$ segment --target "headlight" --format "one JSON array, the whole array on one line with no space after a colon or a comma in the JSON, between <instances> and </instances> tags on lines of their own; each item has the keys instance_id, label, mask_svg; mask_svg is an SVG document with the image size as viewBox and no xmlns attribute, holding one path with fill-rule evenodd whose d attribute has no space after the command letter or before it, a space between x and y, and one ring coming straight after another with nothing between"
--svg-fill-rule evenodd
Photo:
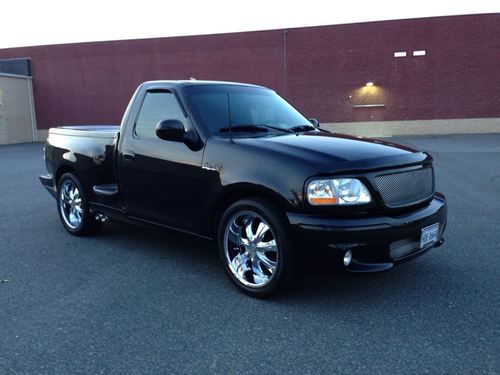
<instances>
[{"instance_id":1,"label":"headlight","mask_svg":"<svg viewBox=\"0 0 500 375\"><path fill-rule=\"evenodd\" d=\"M363 204L371 202L371 196L365 185L359 179L344 178L339 179L329 179L315 180L309 183L307 190L307 198L309 203L313 205L350 205Z\"/></svg>"}]
</instances>

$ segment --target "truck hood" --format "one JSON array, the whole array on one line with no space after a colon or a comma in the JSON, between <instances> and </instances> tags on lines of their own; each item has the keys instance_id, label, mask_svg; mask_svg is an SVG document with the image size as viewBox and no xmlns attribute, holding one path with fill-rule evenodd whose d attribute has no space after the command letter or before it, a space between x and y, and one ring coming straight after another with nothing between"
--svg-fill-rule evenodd
<instances>
[{"instance_id":1,"label":"truck hood","mask_svg":"<svg viewBox=\"0 0 500 375\"><path fill-rule=\"evenodd\" d=\"M295 134L267 137L236 139L234 142L265 150L272 153L285 155L293 159L298 159L315 165L319 168L318 172L325 173L334 171L347 170L374 169L420 163L431 157L427 154L408 147L381 140L333 133L319 132L308 132Z\"/></svg>"}]
</instances>

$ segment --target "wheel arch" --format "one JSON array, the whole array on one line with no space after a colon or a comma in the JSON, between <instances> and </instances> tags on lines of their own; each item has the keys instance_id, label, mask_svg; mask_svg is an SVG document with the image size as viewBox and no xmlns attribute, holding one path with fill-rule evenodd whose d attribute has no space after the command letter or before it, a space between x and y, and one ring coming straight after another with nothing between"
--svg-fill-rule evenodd
<instances>
[{"instance_id":1,"label":"wheel arch","mask_svg":"<svg viewBox=\"0 0 500 375\"><path fill-rule=\"evenodd\" d=\"M66 165L61 165L57 170L54 176L54 182L56 189L62 176L66 173L72 173L76 175L76 171L73 167Z\"/></svg>"},{"instance_id":2,"label":"wheel arch","mask_svg":"<svg viewBox=\"0 0 500 375\"><path fill-rule=\"evenodd\" d=\"M274 204L284 212L292 205L285 198L278 193L263 186L243 183L232 185L227 187L221 192L210 210L208 217L211 222L209 226L210 233L215 239L220 219L227 208L237 201L250 198L258 198L266 200Z\"/></svg>"}]
</instances>

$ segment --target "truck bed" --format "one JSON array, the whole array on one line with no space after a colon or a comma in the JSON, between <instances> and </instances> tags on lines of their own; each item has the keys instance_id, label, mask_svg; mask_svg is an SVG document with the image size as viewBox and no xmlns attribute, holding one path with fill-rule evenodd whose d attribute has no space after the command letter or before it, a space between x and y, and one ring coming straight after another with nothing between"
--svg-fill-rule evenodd
<instances>
[{"instance_id":1,"label":"truck bed","mask_svg":"<svg viewBox=\"0 0 500 375\"><path fill-rule=\"evenodd\" d=\"M45 158L48 175L41 177L42 182L51 194L55 196L58 178L61 174L70 172L79 176L84 182L85 193L91 202L104 203L110 206L120 206L120 202L114 196L112 200L108 196L117 194L115 166L115 153L120 129L119 125L79 125L77 126L62 126L50 129L45 150ZM103 194L98 194L100 187L104 187Z\"/></svg>"},{"instance_id":2,"label":"truck bed","mask_svg":"<svg viewBox=\"0 0 500 375\"><path fill-rule=\"evenodd\" d=\"M62 126L50 129L49 132L50 135L64 135L97 138L108 138L112 139L116 136L120 129L120 125L80 125L76 126Z\"/></svg>"}]
</instances>

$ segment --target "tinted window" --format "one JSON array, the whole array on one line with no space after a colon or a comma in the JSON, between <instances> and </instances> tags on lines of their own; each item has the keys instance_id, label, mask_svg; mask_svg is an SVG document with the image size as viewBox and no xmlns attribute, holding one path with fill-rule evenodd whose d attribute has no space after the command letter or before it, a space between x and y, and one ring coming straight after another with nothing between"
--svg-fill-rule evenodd
<instances>
[{"instance_id":1,"label":"tinted window","mask_svg":"<svg viewBox=\"0 0 500 375\"><path fill-rule=\"evenodd\" d=\"M230 116L232 126L245 125L267 125L283 129L288 129L296 126L309 124L309 121L305 118L287 102L273 91L267 89L249 86L217 85L199 85L185 88L190 105L198 122L213 133L219 133L221 129L228 128Z\"/></svg>"},{"instance_id":2,"label":"tinted window","mask_svg":"<svg viewBox=\"0 0 500 375\"><path fill-rule=\"evenodd\" d=\"M142 104L140 112L136 122L135 131L135 135L140 138L156 138L155 129L158 122L162 120L169 120L174 119L183 122L184 116L174 95L169 92L148 92L146 95Z\"/></svg>"}]
</instances>

